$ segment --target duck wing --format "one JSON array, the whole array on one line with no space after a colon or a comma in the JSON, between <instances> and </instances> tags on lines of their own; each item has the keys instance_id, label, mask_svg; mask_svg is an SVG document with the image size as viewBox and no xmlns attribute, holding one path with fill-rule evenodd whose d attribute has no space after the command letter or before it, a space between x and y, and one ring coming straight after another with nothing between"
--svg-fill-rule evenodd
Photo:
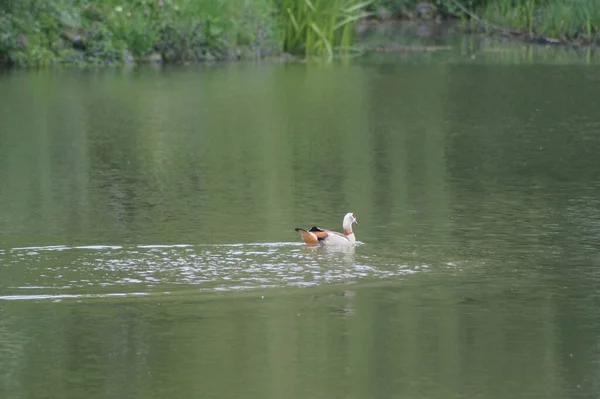
<instances>
[{"instance_id":1,"label":"duck wing","mask_svg":"<svg viewBox=\"0 0 600 399\"><path fill-rule=\"evenodd\" d=\"M347 244L352 242L347 236L343 234L338 232L325 229L321 229L315 226L310 229L311 234L312 233L318 238L318 242L324 244Z\"/></svg>"},{"instance_id":2,"label":"duck wing","mask_svg":"<svg viewBox=\"0 0 600 399\"><path fill-rule=\"evenodd\" d=\"M300 228L296 228L295 231L299 233L302 239L306 244L313 245L323 244L332 245L347 244L352 243L349 237L341 233L313 226L308 231Z\"/></svg>"}]
</instances>

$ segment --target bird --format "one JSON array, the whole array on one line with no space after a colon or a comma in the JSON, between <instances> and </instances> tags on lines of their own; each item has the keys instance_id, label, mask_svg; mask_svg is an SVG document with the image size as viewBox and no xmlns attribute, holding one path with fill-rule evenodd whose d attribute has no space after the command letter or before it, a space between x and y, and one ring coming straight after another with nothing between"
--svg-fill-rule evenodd
<instances>
[{"instance_id":1,"label":"bird","mask_svg":"<svg viewBox=\"0 0 600 399\"><path fill-rule=\"evenodd\" d=\"M358 224L356 217L353 213L350 212L345 214L343 221L343 233L341 233L313 226L309 231L301 228L296 228L295 231L299 233L304 242L309 245L355 245L356 240L352 228L352 224Z\"/></svg>"}]
</instances>

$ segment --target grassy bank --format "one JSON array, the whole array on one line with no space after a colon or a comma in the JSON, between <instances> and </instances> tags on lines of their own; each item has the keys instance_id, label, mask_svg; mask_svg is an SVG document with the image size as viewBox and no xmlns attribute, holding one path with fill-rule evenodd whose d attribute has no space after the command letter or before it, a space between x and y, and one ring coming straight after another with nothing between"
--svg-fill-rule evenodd
<instances>
[{"instance_id":1,"label":"grassy bank","mask_svg":"<svg viewBox=\"0 0 600 399\"><path fill-rule=\"evenodd\" d=\"M600 7L596 6L597 0L372 0L65 0L0 0L0 65L41 66L57 63L86 65L137 62L196 62L205 60L251 58L290 53L306 57L332 58L339 53L352 53L356 23L366 18L415 18L430 19L459 18L473 26L491 31L561 42L600 43Z\"/></svg>"},{"instance_id":2,"label":"grassy bank","mask_svg":"<svg viewBox=\"0 0 600 399\"><path fill-rule=\"evenodd\" d=\"M268 0L98 0L94 1L82 0L0 0L0 63L26 66L45 65L57 62L76 64L107 64L146 60L161 60L167 62L179 62L269 55L280 51L277 24L273 17L272 1Z\"/></svg>"},{"instance_id":3,"label":"grassy bank","mask_svg":"<svg viewBox=\"0 0 600 399\"><path fill-rule=\"evenodd\" d=\"M428 1L418 0L376 0L370 7L374 15L385 18L411 19L418 18L430 19L453 18L458 18L468 23L473 27L514 35L524 36L531 39L540 39L551 42L576 42L588 44L600 44L600 3L596 0L432 0Z\"/></svg>"},{"instance_id":4,"label":"grassy bank","mask_svg":"<svg viewBox=\"0 0 600 399\"><path fill-rule=\"evenodd\" d=\"M94 0L0 0L0 65L41 66L56 63L79 64L109 64L146 61L179 62L193 62L205 60L262 57L287 52L308 57L314 56L332 58L335 52L342 48L351 48L354 37L354 23L359 20L364 6L371 3L354 0Z\"/></svg>"}]
</instances>

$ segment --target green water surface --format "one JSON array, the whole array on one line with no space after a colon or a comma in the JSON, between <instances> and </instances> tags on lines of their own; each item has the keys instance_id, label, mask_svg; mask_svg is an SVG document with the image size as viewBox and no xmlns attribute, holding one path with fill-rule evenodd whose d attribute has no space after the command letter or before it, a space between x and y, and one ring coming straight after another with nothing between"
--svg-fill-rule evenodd
<instances>
[{"instance_id":1,"label":"green water surface","mask_svg":"<svg viewBox=\"0 0 600 399\"><path fill-rule=\"evenodd\" d=\"M600 392L600 271L600 68L592 63L486 62L457 57L446 63L428 56L417 63L393 56L377 56L328 66L309 64L250 64L158 69L12 72L0 75L0 398L18 398L592 398ZM346 250L311 249L304 247L293 228L316 225L339 230L344 213L356 213L358 247Z\"/></svg>"}]
</instances>

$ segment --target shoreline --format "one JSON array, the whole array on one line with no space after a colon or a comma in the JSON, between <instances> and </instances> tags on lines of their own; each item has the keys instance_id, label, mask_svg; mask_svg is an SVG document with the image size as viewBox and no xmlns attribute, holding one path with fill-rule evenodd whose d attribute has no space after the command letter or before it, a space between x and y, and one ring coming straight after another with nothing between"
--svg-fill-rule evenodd
<instances>
[{"instance_id":1,"label":"shoreline","mask_svg":"<svg viewBox=\"0 0 600 399\"><path fill-rule=\"evenodd\" d=\"M6 32L0 36L0 69L23 69L56 66L97 67L139 65L178 65L261 60L274 60L278 62L299 61L314 57L309 52L310 37L293 37L295 47L291 48L283 32L290 33L289 21L270 6L268 0L258 1L240 11L233 2L213 15L204 16L203 3L195 3L194 8L183 9L172 0L133 0L125 7L108 1L83 4L79 9L67 11L53 2L36 5L37 11L0 11L0 31ZM486 1L481 0L477 11L468 9L457 0L449 0L441 5L415 0L410 2L398 1L395 9L377 6L377 2L350 18L352 37L341 43L335 43L335 35L323 39L324 46L315 49L315 56L327 46L330 61L333 57L332 49L341 48L359 54L381 51L382 47L370 48L359 40L362 32L384 24L402 25L408 23L434 24L452 23L461 34L506 38L534 45L600 49L600 33L593 33L596 25L590 26L587 33L578 32L572 38L565 34L555 37L542 33L540 19L528 28L510 26L508 18L493 13L491 2L484 8ZM538 14L551 11L539 8ZM503 17L506 24L496 22ZM389 48L393 52L394 43L390 43ZM298 24L292 15L291 22ZM320 34L324 27L315 30ZM312 21L307 19L303 23L308 24Z\"/></svg>"}]
</instances>

